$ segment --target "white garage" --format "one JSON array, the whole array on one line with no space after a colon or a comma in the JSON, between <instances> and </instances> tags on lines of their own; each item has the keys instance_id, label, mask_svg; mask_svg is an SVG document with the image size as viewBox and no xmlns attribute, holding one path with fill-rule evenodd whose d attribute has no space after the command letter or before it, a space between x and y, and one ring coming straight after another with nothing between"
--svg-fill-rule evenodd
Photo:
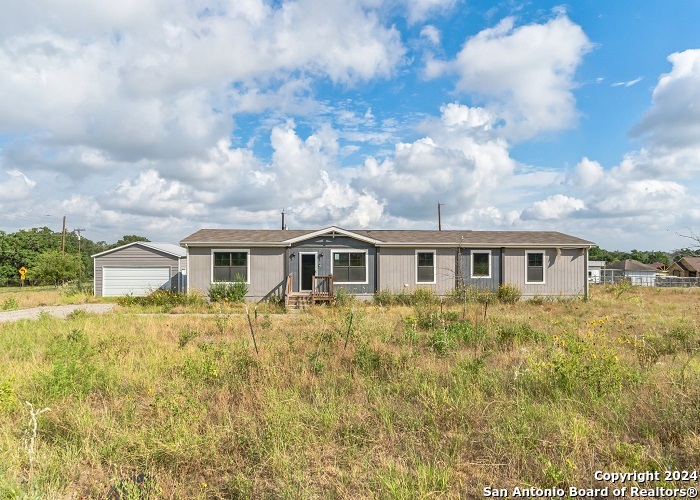
<instances>
[{"instance_id":1,"label":"white garage","mask_svg":"<svg viewBox=\"0 0 700 500\"><path fill-rule=\"evenodd\" d=\"M136 242L93 255L94 267L94 293L98 296L146 295L157 289L163 289L175 291L184 291L186 286L186 250L176 245L167 243Z\"/></svg>"},{"instance_id":2,"label":"white garage","mask_svg":"<svg viewBox=\"0 0 700 500\"><path fill-rule=\"evenodd\" d=\"M146 295L153 291L161 288L170 289L171 273L171 268L169 267L103 267L102 296L138 295L139 296Z\"/></svg>"}]
</instances>

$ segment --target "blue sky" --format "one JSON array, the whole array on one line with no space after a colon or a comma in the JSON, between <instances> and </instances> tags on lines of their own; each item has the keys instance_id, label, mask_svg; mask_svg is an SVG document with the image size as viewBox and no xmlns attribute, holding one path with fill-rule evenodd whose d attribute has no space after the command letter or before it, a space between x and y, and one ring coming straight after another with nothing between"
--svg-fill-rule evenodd
<instances>
[{"instance_id":1,"label":"blue sky","mask_svg":"<svg viewBox=\"0 0 700 500\"><path fill-rule=\"evenodd\" d=\"M142 234L154 241L176 241L202 227L278 228L283 207L290 228L315 228L333 224L348 228L437 228L437 201L443 202L443 228L485 230L557 230L592 240L609 249L676 249L690 243L677 235L700 229L700 33L697 28L700 6L697 2L500 2L447 0L149 1L126 0L113 5L77 0L40 1L5 5L0 25L0 217L0 231L46 225L58 230L64 213L70 227L83 227L90 239L115 241L123 234Z\"/></svg>"}]
</instances>

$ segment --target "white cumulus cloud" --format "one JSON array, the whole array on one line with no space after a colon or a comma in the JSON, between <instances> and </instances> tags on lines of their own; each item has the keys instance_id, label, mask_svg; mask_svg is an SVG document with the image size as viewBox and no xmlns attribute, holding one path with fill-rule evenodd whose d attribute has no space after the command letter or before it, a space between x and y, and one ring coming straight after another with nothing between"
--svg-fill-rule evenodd
<instances>
[{"instance_id":1,"label":"white cumulus cloud","mask_svg":"<svg viewBox=\"0 0 700 500\"><path fill-rule=\"evenodd\" d=\"M545 199L534 203L522 212L521 219L526 220L557 220L569 217L576 212L585 209L585 203L581 200L560 194L556 194Z\"/></svg>"},{"instance_id":2,"label":"white cumulus cloud","mask_svg":"<svg viewBox=\"0 0 700 500\"><path fill-rule=\"evenodd\" d=\"M506 18L492 28L486 29L467 40L454 61L429 61L426 70L427 77L434 77L447 72L456 72L459 76L458 89L467 92L474 92L482 96L487 106L506 122L505 130L510 138L523 139L544 131L558 130L572 126L578 115L572 90L576 85L574 78L576 69L592 46L582 29L562 14L543 24L533 24L516 27L513 18Z\"/></svg>"}]
</instances>

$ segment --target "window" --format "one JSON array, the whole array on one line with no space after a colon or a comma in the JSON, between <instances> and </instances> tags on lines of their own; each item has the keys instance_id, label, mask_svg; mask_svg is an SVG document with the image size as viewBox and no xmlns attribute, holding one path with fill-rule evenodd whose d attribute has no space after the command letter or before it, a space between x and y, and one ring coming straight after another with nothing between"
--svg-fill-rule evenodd
<instances>
[{"instance_id":1,"label":"window","mask_svg":"<svg viewBox=\"0 0 700 500\"><path fill-rule=\"evenodd\" d=\"M490 272L491 268L491 252L479 252L473 251L471 254L471 278L490 278L491 274Z\"/></svg>"},{"instance_id":2,"label":"window","mask_svg":"<svg viewBox=\"0 0 700 500\"><path fill-rule=\"evenodd\" d=\"M416 263L417 267L416 272L416 283L424 283L435 284L435 251L416 251Z\"/></svg>"},{"instance_id":3,"label":"window","mask_svg":"<svg viewBox=\"0 0 700 500\"><path fill-rule=\"evenodd\" d=\"M674 270L673 272L673 276L676 277L680 277L680 271L678 270Z\"/></svg>"},{"instance_id":4,"label":"window","mask_svg":"<svg viewBox=\"0 0 700 500\"><path fill-rule=\"evenodd\" d=\"M232 282L236 280L236 275L241 277L249 284L248 265L249 256L248 251L217 251L213 253L213 266L212 281L217 282Z\"/></svg>"},{"instance_id":5,"label":"window","mask_svg":"<svg viewBox=\"0 0 700 500\"><path fill-rule=\"evenodd\" d=\"M526 252L526 283L545 283L544 268L544 252Z\"/></svg>"},{"instance_id":6,"label":"window","mask_svg":"<svg viewBox=\"0 0 700 500\"><path fill-rule=\"evenodd\" d=\"M333 252L333 262L332 271L334 283L367 283L367 254L364 252Z\"/></svg>"}]
</instances>

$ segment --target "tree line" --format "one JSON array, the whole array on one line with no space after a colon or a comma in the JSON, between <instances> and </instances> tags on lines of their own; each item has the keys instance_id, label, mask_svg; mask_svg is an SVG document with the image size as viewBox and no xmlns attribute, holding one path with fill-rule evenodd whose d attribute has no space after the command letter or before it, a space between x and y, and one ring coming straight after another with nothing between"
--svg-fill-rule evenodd
<instances>
[{"instance_id":1,"label":"tree line","mask_svg":"<svg viewBox=\"0 0 700 500\"><path fill-rule=\"evenodd\" d=\"M589 260L604 261L608 263L625 260L635 260L647 264L651 264L659 262L667 266L679 260L683 257L694 256L700 256L700 249L696 248L683 248L672 251L674 252L654 251L642 251L634 249L629 252L617 251L610 251L597 247L593 247L589 252Z\"/></svg>"},{"instance_id":2,"label":"tree line","mask_svg":"<svg viewBox=\"0 0 700 500\"><path fill-rule=\"evenodd\" d=\"M149 241L146 237L135 235L125 235L118 241L112 244L102 241L95 242L84 236L79 241L76 233L66 232L65 243L65 251L62 251L62 233L54 231L47 227L25 229L12 233L0 232L0 283L16 282L19 278L19 269L23 267L27 270L26 280L56 284L74 280L81 277L89 281L93 276L93 267L91 255L136 241Z\"/></svg>"}]
</instances>

